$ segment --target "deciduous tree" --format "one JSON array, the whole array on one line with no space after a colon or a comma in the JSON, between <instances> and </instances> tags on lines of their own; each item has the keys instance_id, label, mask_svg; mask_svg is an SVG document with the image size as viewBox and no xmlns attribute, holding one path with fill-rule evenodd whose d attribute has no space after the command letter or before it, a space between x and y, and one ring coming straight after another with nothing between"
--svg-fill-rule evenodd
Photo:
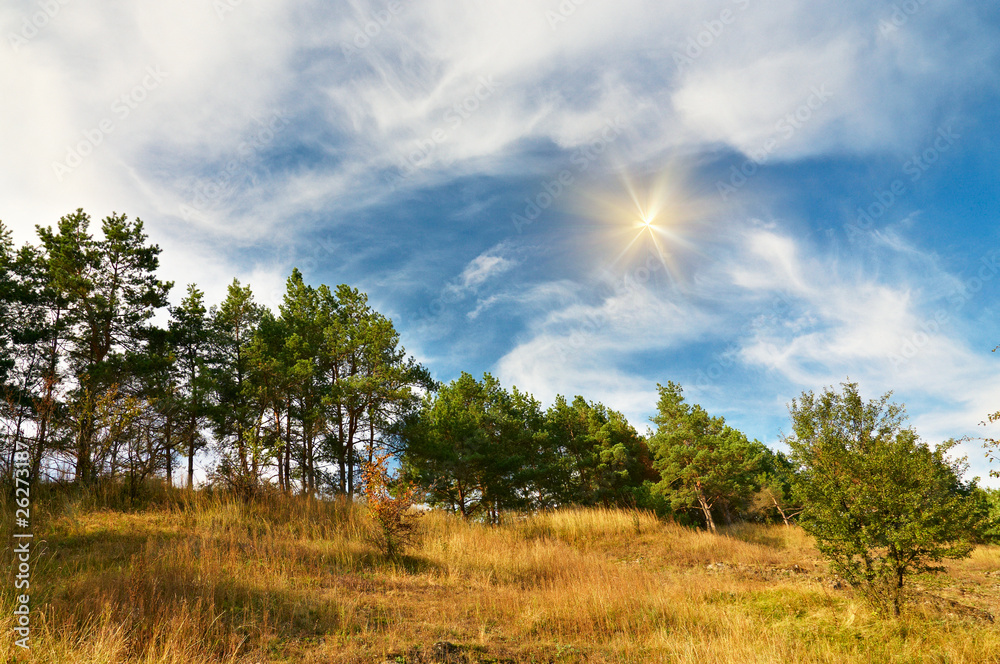
<instances>
[{"instance_id":1,"label":"deciduous tree","mask_svg":"<svg viewBox=\"0 0 1000 664\"><path fill-rule=\"evenodd\" d=\"M799 523L816 538L817 547L830 561L832 568L878 608L899 615L904 601L904 579L916 573L943 571L940 561L967 557L989 522L983 502L974 496L975 482L963 482L964 460L948 458L956 443L951 440L932 449L907 427L904 407L890 401L891 392L867 402L862 399L856 383L845 383L839 393L829 388L819 395L807 391L790 404L792 434L787 438L798 473L796 490L805 508Z\"/></svg>"}]
</instances>

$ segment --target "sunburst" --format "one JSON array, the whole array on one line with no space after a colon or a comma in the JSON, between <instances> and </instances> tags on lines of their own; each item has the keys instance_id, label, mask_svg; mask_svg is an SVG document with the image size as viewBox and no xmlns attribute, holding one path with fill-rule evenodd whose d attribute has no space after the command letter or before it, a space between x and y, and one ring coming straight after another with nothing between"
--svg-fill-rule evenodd
<instances>
[{"instance_id":1,"label":"sunburst","mask_svg":"<svg viewBox=\"0 0 1000 664\"><path fill-rule=\"evenodd\" d=\"M702 222L711 215L715 206L708 200L693 193L689 184L690 177L679 162L675 161L653 174L633 175L624 170L620 171L620 181L614 189L591 191L582 198L580 213L598 223L601 229L599 240L605 248L612 248L616 253L611 263L611 267L640 260L645 252L647 268L651 261L656 261L665 268L669 277L675 282L681 273L681 257L698 253L695 235Z\"/></svg>"}]
</instances>

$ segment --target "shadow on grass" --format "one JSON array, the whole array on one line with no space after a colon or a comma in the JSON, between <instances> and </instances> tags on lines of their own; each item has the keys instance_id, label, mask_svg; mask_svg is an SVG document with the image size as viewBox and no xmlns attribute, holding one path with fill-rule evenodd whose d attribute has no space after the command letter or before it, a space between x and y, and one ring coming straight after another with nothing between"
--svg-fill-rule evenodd
<instances>
[{"instance_id":1,"label":"shadow on grass","mask_svg":"<svg viewBox=\"0 0 1000 664\"><path fill-rule=\"evenodd\" d=\"M748 543L761 545L775 549L783 549L787 548L786 540L783 536L775 534L770 529L753 524L735 524L720 529L720 534L726 536Z\"/></svg>"},{"instance_id":2,"label":"shadow on grass","mask_svg":"<svg viewBox=\"0 0 1000 664\"><path fill-rule=\"evenodd\" d=\"M195 640L202 639L216 656L232 654L233 642L261 648L274 641L299 641L330 634L349 636L393 623L392 609L370 607L360 599L365 594L381 595L380 583L358 585L343 583L343 579L376 578L387 570L414 576L439 569L439 565L415 554L386 558L356 542L331 554L320 542L272 542L260 549L261 542L179 534L169 536L101 531L69 536L50 545L58 553L34 571L39 587L37 605L58 628L56 633L78 639L92 638L97 620L128 635L133 652L147 652L175 620L181 620Z\"/></svg>"}]
</instances>

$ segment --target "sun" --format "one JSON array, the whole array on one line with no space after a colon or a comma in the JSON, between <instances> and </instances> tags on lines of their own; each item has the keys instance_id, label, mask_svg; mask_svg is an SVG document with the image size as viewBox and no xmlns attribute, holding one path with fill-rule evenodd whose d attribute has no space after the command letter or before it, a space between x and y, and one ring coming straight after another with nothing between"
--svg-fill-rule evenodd
<instances>
[{"instance_id":1,"label":"sun","mask_svg":"<svg viewBox=\"0 0 1000 664\"><path fill-rule=\"evenodd\" d=\"M699 253L695 237L705 221L714 215L715 206L710 199L696 193L690 183L689 171L678 161L671 161L659 169L639 175L620 170L617 186L590 189L579 202L582 215L594 223L598 232L593 239L603 251L615 251L610 267L620 270L642 265L649 268L653 263L664 269L671 280L676 281L688 257Z\"/></svg>"}]
</instances>

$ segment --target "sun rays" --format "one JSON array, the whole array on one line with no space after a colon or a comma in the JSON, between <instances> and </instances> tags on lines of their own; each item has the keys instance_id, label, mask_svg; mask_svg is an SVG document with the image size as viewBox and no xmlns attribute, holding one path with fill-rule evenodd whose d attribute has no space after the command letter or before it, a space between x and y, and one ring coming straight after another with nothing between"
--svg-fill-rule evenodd
<instances>
[{"instance_id":1,"label":"sun rays","mask_svg":"<svg viewBox=\"0 0 1000 664\"><path fill-rule=\"evenodd\" d=\"M621 169L618 181L612 186L586 191L580 199L578 213L597 225L596 241L600 243L602 252L613 252L610 267L619 269L638 260L656 261L665 268L671 280L677 281L682 274L682 258L699 253L695 238L701 222L709 217L715 206L709 201L694 194L689 185L690 176L678 162L672 162L654 174L635 175Z\"/></svg>"}]
</instances>

